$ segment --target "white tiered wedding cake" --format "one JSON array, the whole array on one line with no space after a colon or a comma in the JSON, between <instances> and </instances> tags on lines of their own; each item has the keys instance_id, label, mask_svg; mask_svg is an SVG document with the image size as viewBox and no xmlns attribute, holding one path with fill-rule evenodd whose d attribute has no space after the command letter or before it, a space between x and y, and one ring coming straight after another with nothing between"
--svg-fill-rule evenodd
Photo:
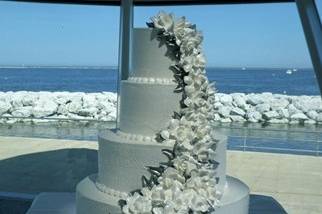
<instances>
[{"instance_id":1,"label":"white tiered wedding cake","mask_svg":"<svg viewBox=\"0 0 322 214\"><path fill-rule=\"evenodd\" d=\"M130 77L120 83L120 128L116 130L110 130L102 132L99 137L99 170L98 174L87 176L77 187L77 214L138 213L238 213L243 214L248 212L248 188L237 180L226 176L226 137L220 135L212 130L210 125L213 113L213 90L204 73L205 62L200 47L202 38L200 32L183 18L175 23L172 15L161 13L152 20L147 29L139 28L133 30L133 59Z\"/></svg>"}]
</instances>

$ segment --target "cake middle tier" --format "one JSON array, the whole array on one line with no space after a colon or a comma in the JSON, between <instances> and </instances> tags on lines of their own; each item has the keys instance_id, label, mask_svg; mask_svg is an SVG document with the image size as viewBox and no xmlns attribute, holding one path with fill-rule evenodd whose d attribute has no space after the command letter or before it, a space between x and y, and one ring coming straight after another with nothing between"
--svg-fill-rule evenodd
<instances>
[{"instance_id":1,"label":"cake middle tier","mask_svg":"<svg viewBox=\"0 0 322 214\"><path fill-rule=\"evenodd\" d=\"M153 136L158 132L165 128L172 117L174 111L179 112L180 108L181 93L174 93L174 89L176 88L176 83L155 83L138 81L126 80L121 82L120 111L120 130L124 132L140 135Z\"/></svg>"},{"instance_id":2,"label":"cake middle tier","mask_svg":"<svg viewBox=\"0 0 322 214\"><path fill-rule=\"evenodd\" d=\"M149 166L158 167L160 162L167 162L168 160L162 152L162 149L173 149L173 146L162 144L147 140L139 139L133 136L125 136L115 130L106 130L101 132L99 136L98 170L97 181L102 189L115 191L121 194L128 193L134 190L142 188L142 176L151 177L146 167ZM219 162L219 165L217 169L217 176L219 179L218 190L223 193L226 186L226 153L227 137L221 134L216 132L216 139L218 140L216 152L215 161Z\"/></svg>"}]
</instances>

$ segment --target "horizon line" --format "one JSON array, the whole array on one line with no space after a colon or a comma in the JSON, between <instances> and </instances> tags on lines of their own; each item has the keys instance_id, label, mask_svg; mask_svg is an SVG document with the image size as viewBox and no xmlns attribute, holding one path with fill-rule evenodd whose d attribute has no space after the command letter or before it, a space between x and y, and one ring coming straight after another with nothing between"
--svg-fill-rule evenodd
<instances>
[{"instance_id":1,"label":"horizon line","mask_svg":"<svg viewBox=\"0 0 322 214\"><path fill-rule=\"evenodd\" d=\"M0 65L0 68L78 68L82 69L91 68L116 68L119 66L117 65ZM246 69L257 69L255 68L264 69L268 69L266 68L275 69L314 69L313 66L309 67L305 67L287 66L221 66L209 65L211 66L206 66L206 68L227 68Z\"/></svg>"}]
</instances>

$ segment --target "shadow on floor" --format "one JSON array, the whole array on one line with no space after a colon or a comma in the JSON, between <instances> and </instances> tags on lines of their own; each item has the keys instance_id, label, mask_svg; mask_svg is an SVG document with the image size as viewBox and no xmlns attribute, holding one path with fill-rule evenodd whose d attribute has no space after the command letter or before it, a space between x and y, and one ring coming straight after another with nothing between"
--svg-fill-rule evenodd
<instances>
[{"instance_id":1,"label":"shadow on floor","mask_svg":"<svg viewBox=\"0 0 322 214\"><path fill-rule=\"evenodd\" d=\"M5 199L0 199L0 214L25 214L28 210L31 205L32 201L13 200Z\"/></svg>"},{"instance_id":2,"label":"shadow on floor","mask_svg":"<svg viewBox=\"0 0 322 214\"><path fill-rule=\"evenodd\" d=\"M0 191L9 192L33 193L44 192L74 192L77 184L80 181L86 176L97 172L97 151L88 149L76 149L64 149L28 154L6 159L0 161Z\"/></svg>"},{"instance_id":3,"label":"shadow on floor","mask_svg":"<svg viewBox=\"0 0 322 214\"><path fill-rule=\"evenodd\" d=\"M287 214L287 213L280 203L272 197L270 196L261 195L251 194L250 197L250 203L249 210L249 214Z\"/></svg>"}]
</instances>

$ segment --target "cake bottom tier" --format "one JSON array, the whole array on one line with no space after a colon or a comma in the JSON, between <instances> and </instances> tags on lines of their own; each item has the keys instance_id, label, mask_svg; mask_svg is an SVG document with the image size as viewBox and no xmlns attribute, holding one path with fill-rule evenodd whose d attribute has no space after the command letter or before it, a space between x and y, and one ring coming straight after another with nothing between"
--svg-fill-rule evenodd
<instances>
[{"instance_id":1,"label":"cake bottom tier","mask_svg":"<svg viewBox=\"0 0 322 214\"><path fill-rule=\"evenodd\" d=\"M77 214L117 214L121 213L121 209L118 205L119 198L108 195L98 190L95 184L95 180L96 174L87 177L83 180L77 185L76 194L76 206ZM249 200L249 187L239 180L233 177L227 176L227 185L221 200L221 206L216 210L215 214L248 214Z\"/></svg>"}]
</instances>

